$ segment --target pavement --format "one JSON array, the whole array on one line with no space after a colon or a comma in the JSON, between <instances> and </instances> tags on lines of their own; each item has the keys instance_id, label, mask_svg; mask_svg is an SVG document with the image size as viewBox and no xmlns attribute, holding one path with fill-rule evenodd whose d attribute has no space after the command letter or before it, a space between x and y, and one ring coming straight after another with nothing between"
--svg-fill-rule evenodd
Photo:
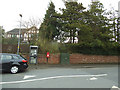
<instances>
[{"instance_id":1,"label":"pavement","mask_svg":"<svg viewBox=\"0 0 120 90\"><path fill-rule=\"evenodd\" d=\"M118 88L114 90L119 90L119 80L118 65L116 64L85 64L79 65L81 64L75 65L58 65L41 64L37 65L29 65L29 67L26 71L17 73L18 74L14 74L6 73L0 74L0 77L2 77L2 82L1 80L0 84L2 87L3 88L107 88L105 89L110 88L111 90L116 87Z\"/></svg>"},{"instance_id":2,"label":"pavement","mask_svg":"<svg viewBox=\"0 0 120 90\"><path fill-rule=\"evenodd\" d=\"M116 64L29 64L29 67L27 68L32 69L40 69L53 68L57 68L55 67L62 68L95 68L100 67L98 68L105 67L111 67L118 66L116 67L120 66L120 65Z\"/></svg>"}]
</instances>

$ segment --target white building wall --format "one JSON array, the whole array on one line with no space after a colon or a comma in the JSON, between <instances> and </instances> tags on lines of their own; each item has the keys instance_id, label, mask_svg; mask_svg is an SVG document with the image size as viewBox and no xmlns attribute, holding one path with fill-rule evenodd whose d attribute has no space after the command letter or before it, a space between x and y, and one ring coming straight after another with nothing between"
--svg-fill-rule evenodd
<instances>
[{"instance_id":1,"label":"white building wall","mask_svg":"<svg viewBox=\"0 0 120 90\"><path fill-rule=\"evenodd\" d=\"M100 0L92 0L92 2L96 2Z\"/></svg>"},{"instance_id":2,"label":"white building wall","mask_svg":"<svg viewBox=\"0 0 120 90\"><path fill-rule=\"evenodd\" d=\"M120 17L120 0L118 3L118 17Z\"/></svg>"}]
</instances>

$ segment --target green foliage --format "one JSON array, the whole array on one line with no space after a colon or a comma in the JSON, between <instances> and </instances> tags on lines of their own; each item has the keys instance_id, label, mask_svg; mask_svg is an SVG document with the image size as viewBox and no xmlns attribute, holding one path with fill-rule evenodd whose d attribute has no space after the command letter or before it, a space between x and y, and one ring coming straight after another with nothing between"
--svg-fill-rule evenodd
<instances>
[{"instance_id":1,"label":"green foliage","mask_svg":"<svg viewBox=\"0 0 120 90\"><path fill-rule=\"evenodd\" d=\"M40 28L39 31L39 35L38 42L35 43L40 47L40 51L43 53L49 52L54 53L55 52L59 52L59 48L58 43L54 40L57 40L55 39L59 37L58 36L60 33L58 29L58 25L59 27L57 20L58 19L54 16L57 16L57 13L55 11L55 7L53 3L54 2L50 2L48 9L46 12L45 17L43 23L42 23Z\"/></svg>"},{"instance_id":2,"label":"green foliage","mask_svg":"<svg viewBox=\"0 0 120 90\"><path fill-rule=\"evenodd\" d=\"M37 43L36 41L36 45L40 46L39 47L40 54L41 53L47 53L45 52L55 53L59 52L59 44L56 42L51 42L46 38L44 36L43 32L38 33L40 34L38 41Z\"/></svg>"},{"instance_id":3,"label":"green foliage","mask_svg":"<svg viewBox=\"0 0 120 90\"><path fill-rule=\"evenodd\" d=\"M44 36L47 40L52 41L56 38L54 37L59 35L59 30L57 28L57 23L58 25L57 20L57 19L53 16L57 14L55 11L55 7L53 3L54 2L50 2L48 9L46 12L44 20L42 24L41 25L40 29L39 29L42 33L43 31Z\"/></svg>"},{"instance_id":4,"label":"green foliage","mask_svg":"<svg viewBox=\"0 0 120 90\"><path fill-rule=\"evenodd\" d=\"M103 47L98 45L94 46L89 45L91 44L87 44L83 43L85 44L67 44L61 45L62 49L61 47L60 52L75 53L87 54L98 55L120 55L120 50L119 52L120 48L120 45L114 43L114 45L112 44L107 45Z\"/></svg>"},{"instance_id":5,"label":"green foliage","mask_svg":"<svg viewBox=\"0 0 120 90\"><path fill-rule=\"evenodd\" d=\"M113 36L113 33L116 33L116 31L115 25L116 27L117 23L115 23L115 17L112 19L107 17L111 13L109 13L104 10L104 8L103 4L98 1L99 2L92 2L91 6L90 4L88 10L85 10L85 8L82 3L81 3L70 1L66 2L65 3L65 7L66 8L60 9L62 13L56 13L54 4L51 2L46 13L43 23L42 23L40 28L39 39L37 43L40 47L43 52L49 51L52 52L60 52L79 53L88 54L107 55L120 55L120 46L118 43L118 41L112 40L119 34L115 34L115 36ZM58 43L51 43L58 40L60 41L59 45ZM75 38L79 39L78 40L78 43L75 43ZM66 45L61 43L65 43L66 40L69 40Z\"/></svg>"},{"instance_id":6,"label":"green foliage","mask_svg":"<svg viewBox=\"0 0 120 90\"><path fill-rule=\"evenodd\" d=\"M4 38L5 32L5 31L1 25L0 27L0 34L2 37L3 38Z\"/></svg>"},{"instance_id":7,"label":"green foliage","mask_svg":"<svg viewBox=\"0 0 120 90\"><path fill-rule=\"evenodd\" d=\"M0 27L0 44L1 44L5 34L5 31L1 25Z\"/></svg>"},{"instance_id":8,"label":"green foliage","mask_svg":"<svg viewBox=\"0 0 120 90\"><path fill-rule=\"evenodd\" d=\"M90 6L89 13L90 17L89 22L89 26L90 26L92 30L93 36L94 41L98 43L99 44L105 44L107 41L108 43L111 41L109 40L113 38L113 35L111 29L110 31L111 27L109 24L110 22L108 18L104 15L105 11L102 3L98 2L92 2L92 4Z\"/></svg>"},{"instance_id":9,"label":"green foliage","mask_svg":"<svg viewBox=\"0 0 120 90\"><path fill-rule=\"evenodd\" d=\"M77 36L76 32L78 31L80 26L82 27L83 23L82 19L83 17L83 10L85 9L82 4L83 3L71 2L65 2L66 9L65 7L65 9L61 9L62 13L63 13L60 18L61 18L63 23L64 27L62 27L62 31L65 33L65 37L66 37L70 38L69 42L72 43L74 43L75 39L76 35Z\"/></svg>"},{"instance_id":10,"label":"green foliage","mask_svg":"<svg viewBox=\"0 0 120 90\"><path fill-rule=\"evenodd\" d=\"M18 42L18 41L17 37L14 37L10 38L3 38L2 43L5 44L17 44Z\"/></svg>"},{"instance_id":11,"label":"green foliage","mask_svg":"<svg viewBox=\"0 0 120 90\"><path fill-rule=\"evenodd\" d=\"M31 35L31 40L29 40L30 45L35 45L36 43L37 41L38 43L38 33L34 34Z\"/></svg>"},{"instance_id":12,"label":"green foliage","mask_svg":"<svg viewBox=\"0 0 120 90\"><path fill-rule=\"evenodd\" d=\"M93 35L91 27L90 27L86 25L83 25L80 27L81 29L78 34L78 42L81 43L91 43L95 40L93 40Z\"/></svg>"}]
</instances>

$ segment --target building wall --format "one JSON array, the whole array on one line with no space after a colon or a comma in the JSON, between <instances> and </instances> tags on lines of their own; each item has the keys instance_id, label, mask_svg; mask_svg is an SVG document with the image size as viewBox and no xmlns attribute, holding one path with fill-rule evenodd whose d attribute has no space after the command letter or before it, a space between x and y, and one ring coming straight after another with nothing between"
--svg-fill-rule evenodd
<instances>
[{"instance_id":1,"label":"building wall","mask_svg":"<svg viewBox=\"0 0 120 90\"><path fill-rule=\"evenodd\" d=\"M92 2L97 2L99 0L92 0Z\"/></svg>"},{"instance_id":2,"label":"building wall","mask_svg":"<svg viewBox=\"0 0 120 90\"><path fill-rule=\"evenodd\" d=\"M118 3L118 17L120 17L120 0Z\"/></svg>"},{"instance_id":3,"label":"building wall","mask_svg":"<svg viewBox=\"0 0 120 90\"><path fill-rule=\"evenodd\" d=\"M36 27L32 27L27 29L22 29L21 32L21 39L26 42L30 41L32 39L32 35L38 34L39 32L39 31ZM14 28L13 30L10 31L6 33L6 35L7 33L6 38L10 38L15 37L19 38L19 29L15 29L18 31L16 33Z\"/></svg>"}]
</instances>

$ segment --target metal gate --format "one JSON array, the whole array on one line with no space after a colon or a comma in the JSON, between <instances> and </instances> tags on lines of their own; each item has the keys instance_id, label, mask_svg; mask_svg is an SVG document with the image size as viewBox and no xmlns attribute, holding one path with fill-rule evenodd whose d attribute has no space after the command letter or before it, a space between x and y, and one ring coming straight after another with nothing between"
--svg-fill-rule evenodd
<instances>
[{"instance_id":1,"label":"metal gate","mask_svg":"<svg viewBox=\"0 0 120 90\"><path fill-rule=\"evenodd\" d=\"M69 64L69 53L61 53L60 56L60 63L63 64Z\"/></svg>"}]
</instances>

